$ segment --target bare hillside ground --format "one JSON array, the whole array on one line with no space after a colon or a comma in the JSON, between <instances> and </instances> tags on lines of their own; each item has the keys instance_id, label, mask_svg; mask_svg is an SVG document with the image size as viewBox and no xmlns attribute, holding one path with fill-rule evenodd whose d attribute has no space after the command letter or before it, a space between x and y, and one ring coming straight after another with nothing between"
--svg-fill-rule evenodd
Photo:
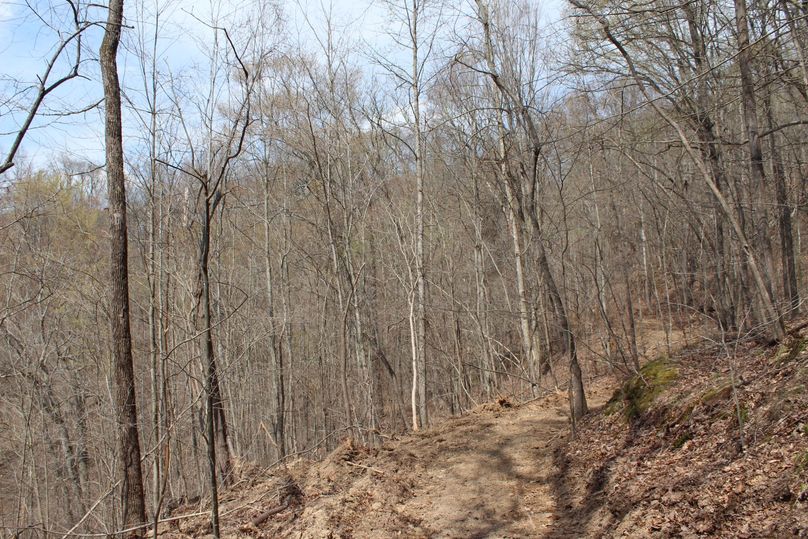
<instances>
[{"instance_id":1,"label":"bare hillside ground","mask_svg":"<svg viewBox=\"0 0 808 539\"><path fill-rule=\"evenodd\" d=\"M780 348L740 342L731 348L691 344L685 351L647 363L639 375L622 384L605 377L590 383L587 394L594 412L578 425L578 438L571 438L566 392L557 392L518 406L503 398L421 432L387 440L380 448L367 448L348 440L320 463L301 459L269 471L242 465L237 482L222 495L222 520L224 537L364 538L681 537L808 537L808 340L796 335ZM209 531L204 502L176 509L177 519L162 525L160 534L167 539L204 537Z\"/></svg>"}]
</instances>

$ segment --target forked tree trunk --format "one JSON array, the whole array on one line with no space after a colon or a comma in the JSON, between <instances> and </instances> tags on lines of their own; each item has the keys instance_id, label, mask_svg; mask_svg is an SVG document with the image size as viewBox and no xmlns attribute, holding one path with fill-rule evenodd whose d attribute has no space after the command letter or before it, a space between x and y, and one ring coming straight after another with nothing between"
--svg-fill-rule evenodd
<instances>
[{"instance_id":1,"label":"forked tree trunk","mask_svg":"<svg viewBox=\"0 0 808 539\"><path fill-rule=\"evenodd\" d=\"M487 7L482 0L477 0L478 16L484 31L486 61L500 102L496 116L498 139L497 143L500 179L505 189L505 203L510 229L519 301L519 314L520 332L524 357L529 366L538 366L539 347L535 342L532 329L530 308L525 273L524 246L523 230L525 219L512 177L507 165L506 135L503 114L503 110L506 99L504 94L496 82L496 68Z\"/></svg>"},{"instance_id":2,"label":"forked tree trunk","mask_svg":"<svg viewBox=\"0 0 808 539\"><path fill-rule=\"evenodd\" d=\"M752 58L746 0L734 0L736 29L737 33L738 61L741 83L741 97L744 125L748 139L747 145L750 173L752 181L752 191L757 198L762 195L766 187L766 179L760 135L757 102L752 71ZM766 231L767 223L765 204L759 204L752 210L752 223L755 233L753 237L758 248L758 254L761 258L761 274L771 305L772 313L765 312L768 308L763 300L763 311L760 318L763 322L770 323L772 317L780 318L781 315L774 301L774 294L771 280L772 268L771 245Z\"/></svg>"},{"instance_id":3,"label":"forked tree trunk","mask_svg":"<svg viewBox=\"0 0 808 539\"><path fill-rule=\"evenodd\" d=\"M206 418L205 426L207 441L207 451L209 478L209 486L211 493L211 520L213 535L218 539L219 535L218 494L217 474L225 485L229 482L232 468L232 458L225 413L212 334L211 297L209 267L212 218L221 199L221 193L217 191L211 201L206 187L204 193L204 211L199 248L199 290L202 313L202 356L205 370Z\"/></svg>"},{"instance_id":4,"label":"forked tree trunk","mask_svg":"<svg viewBox=\"0 0 808 539\"><path fill-rule=\"evenodd\" d=\"M520 208L523 222L528 221L537 240L539 270L542 281L546 284L553 311L561 330L565 349L570 360L570 383L571 395L570 404L573 421L587 413L588 409L585 396L581 369L578 361L575 337L570 326L564 302L551 271L547 255L541 228L533 207L529 207L526 211ZM538 157L541 146L537 129L525 104L518 101L515 95L503 82L499 76L496 64L491 29L490 16L486 0L476 0L478 20L483 28L485 53L489 77L499 93L503 102L508 101L518 109L519 116L524 123L534 154ZM500 158L503 159L503 132L501 111L498 116L498 127L500 131ZM531 339L529 347L534 348L533 344ZM509 178L502 178L507 184Z\"/></svg>"}]
</instances>

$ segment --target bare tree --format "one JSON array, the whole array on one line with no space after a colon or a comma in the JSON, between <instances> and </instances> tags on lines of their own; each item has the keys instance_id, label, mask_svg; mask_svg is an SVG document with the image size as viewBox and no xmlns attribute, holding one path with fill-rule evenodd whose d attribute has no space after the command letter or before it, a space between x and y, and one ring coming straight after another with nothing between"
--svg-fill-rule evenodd
<instances>
[{"instance_id":1,"label":"bare tree","mask_svg":"<svg viewBox=\"0 0 808 539\"><path fill-rule=\"evenodd\" d=\"M108 18L99 55L103 81L105 104L105 131L110 227L111 277L110 317L116 392L115 404L118 433L119 456L122 476L122 523L126 529L146 522L145 498L142 473L130 324L128 251L126 195L122 133L121 92L117 69L117 55L123 23L123 0L111 0L108 9ZM132 535L141 535L139 530Z\"/></svg>"},{"instance_id":2,"label":"bare tree","mask_svg":"<svg viewBox=\"0 0 808 539\"><path fill-rule=\"evenodd\" d=\"M393 40L409 54L409 66L402 67L390 62L376 52L376 60L407 92L407 102L403 109L405 122L411 132L407 141L396 135L412 158L415 178L415 244L413 296L414 305L411 305L412 329L411 333L413 376L411 402L414 430L426 426L428 422L426 329L427 325L428 284L425 257L425 206L426 144L427 128L423 108L424 97L428 86L434 76L428 69L434 55L442 16L442 3L425 0L408 0L402 4L388 2L387 8L400 28L392 32Z\"/></svg>"},{"instance_id":3,"label":"bare tree","mask_svg":"<svg viewBox=\"0 0 808 539\"><path fill-rule=\"evenodd\" d=\"M46 62L44 70L37 78L37 82L34 86L35 92L34 98L28 107L25 117L0 166L0 174L4 173L13 167L15 158L24 139L47 97L64 84L80 75L79 71L82 64L82 37L85 30L92 26L92 22L86 20L80 1L66 0L70 13L72 28L66 32L59 31L59 42ZM61 67L60 63L72 49L73 56L69 60L69 68L60 77L57 73ZM35 13L38 18L42 19L39 14ZM34 12L35 8L28 4Z\"/></svg>"},{"instance_id":4,"label":"bare tree","mask_svg":"<svg viewBox=\"0 0 808 539\"><path fill-rule=\"evenodd\" d=\"M562 334L564 349L569 356L570 366L570 405L573 419L581 418L588 411L583 384L583 377L578 359L576 343L562 295L551 270L541 225L537 215L536 199L539 195L538 164L544 145L528 105L522 97L523 88L510 85L497 64L492 33L492 23L488 4L483 0L477 0L477 18L483 29L483 43L486 68L484 73L495 87L502 103L508 104L513 110L513 115L524 128L529 143L531 160L526 167L519 168L525 176L521 186L508 166L508 157L505 144L505 127L501 111L498 115L499 149L503 183L508 194L506 202L511 210L512 231L518 273L524 246L519 237L520 226L529 226L536 237L537 260L542 281L547 288L551 306ZM529 354L535 347L531 339L532 330L526 320L527 313L522 313L522 328L525 353ZM520 290L523 310L527 309L527 303L524 299L526 292ZM540 366L542 361L534 361Z\"/></svg>"}]
</instances>

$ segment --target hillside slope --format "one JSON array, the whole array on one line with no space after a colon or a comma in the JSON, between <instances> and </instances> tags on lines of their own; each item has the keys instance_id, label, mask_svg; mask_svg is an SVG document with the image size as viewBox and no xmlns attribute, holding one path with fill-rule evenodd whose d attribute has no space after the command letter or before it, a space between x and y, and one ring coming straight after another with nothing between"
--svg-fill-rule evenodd
<instances>
[{"instance_id":1,"label":"hillside slope","mask_svg":"<svg viewBox=\"0 0 808 539\"><path fill-rule=\"evenodd\" d=\"M591 537L808 537L808 339L797 335L778 348L746 343L695 348L682 352L674 359L660 359L645 365L639 375L625 384L604 409L581 422L579 438L556 448L556 498L564 501L558 505L559 533L549 535Z\"/></svg>"},{"instance_id":2,"label":"hillside slope","mask_svg":"<svg viewBox=\"0 0 808 539\"><path fill-rule=\"evenodd\" d=\"M808 354L805 341L796 337L778 349L740 343L733 350L732 371L725 347L690 349L674 359L660 359L645 365L640 375L620 386L604 379L590 386L590 401L595 410L578 427L577 439L570 439L566 395L560 392L517 407L503 399L419 433L389 440L380 448L366 448L347 440L323 462L299 460L274 470L241 469L240 480L222 495L223 536L230 537L362 538L415 537L456 538L485 537L765 537L808 536ZM198 513L163 524L162 535L167 539L204 536L209 530L203 505L177 509L177 515Z\"/></svg>"}]
</instances>

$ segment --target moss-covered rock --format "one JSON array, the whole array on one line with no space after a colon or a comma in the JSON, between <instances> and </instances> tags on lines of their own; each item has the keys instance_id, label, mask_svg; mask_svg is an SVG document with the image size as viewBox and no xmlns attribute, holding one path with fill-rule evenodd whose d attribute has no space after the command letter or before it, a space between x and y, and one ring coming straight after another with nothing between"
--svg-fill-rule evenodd
<instances>
[{"instance_id":1,"label":"moss-covered rock","mask_svg":"<svg viewBox=\"0 0 808 539\"><path fill-rule=\"evenodd\" d=\"M808 471L808 451L806 451L796 455L795 460L795 467L798 473L802 473Z\"/></svg>"},{"instance_id":2,"label":"moss-covered rock","mask_svg":"<svg viewBox=\"0 0 808 539\"><path fill-rule=\"evenodd\" d=\"M703 404L710 405L729 399L732 393L732 385L728 382L715 387L714 387L709 390L702 396L701 401Z\"/></svg>"},{"instance_id":3,"label":"moss-covered rock","mask_svg":"<svg viewBox=\"0 0 808 539\"><path fill-rule=\"evenodd\" d=\"M693 439L692 432L686 431L678 436L674 441L672 445L672 449L679 449L683 447L687 442Z\"/></svg>"},{"instance_id":4,"label":"moss-covered rock","mask_svg":"<svg viewBox=\"0 0 808 539\"><path fill-rule=\"evenodd\" d=\"M646 413L659 395L679 377L679 371L674 362L667 358L661 357L644 365L637 374L628 379L615 393L606 407L606 413L615 413L621 409L628 420L634 420Z\"/></svg>"},{"instance_id":5,"label":"moss-covered rock","mask_svg":"<svg viewBox=\"0 0 808 539\"><path fill-rule=\"evenodd\" d=\"M782 344L781 344L771 362L772 364L781 365L791 362L798 358L808 347L808 339L802 338L794 338Z\"/></svg>"}]
</instances>

